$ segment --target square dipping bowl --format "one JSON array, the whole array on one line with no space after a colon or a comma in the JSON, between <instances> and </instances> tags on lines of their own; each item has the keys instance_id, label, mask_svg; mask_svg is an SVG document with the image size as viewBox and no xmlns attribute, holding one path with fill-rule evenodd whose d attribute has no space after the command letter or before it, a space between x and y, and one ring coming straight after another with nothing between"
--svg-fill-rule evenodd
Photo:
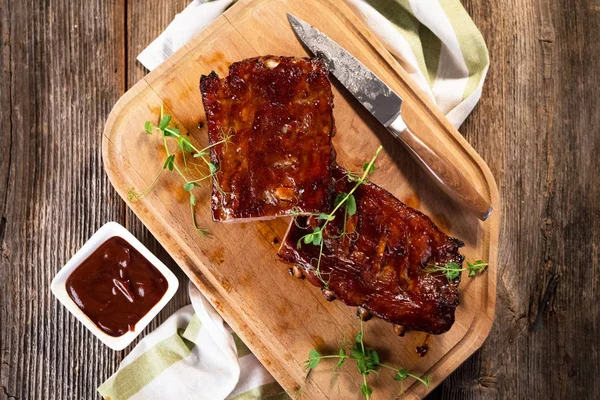
<instances>
[{"instance_id":1,"label":"square dipping bowl","mask_svg":"<svg viewBox=\"0 0 600 400\"><path fill-rule=\"evenodd\" d=\"M172 272L136 238L121 225L115 222L108 222L99 229L67 263L55 276L51 284L51 290L55 297L89 330L106 345L116 351L122 350L130 344L171 299L177 291L179 284L178 280ZM117 337L109 335L99 328L79 307L71 298L67 291L66 284L67 280L74 270L78 267L107 240L116 236L122 238L145 258L163 275L167 282L167 289L162 297L135 325L135 329Z\"/></svg>"}]
</instances>

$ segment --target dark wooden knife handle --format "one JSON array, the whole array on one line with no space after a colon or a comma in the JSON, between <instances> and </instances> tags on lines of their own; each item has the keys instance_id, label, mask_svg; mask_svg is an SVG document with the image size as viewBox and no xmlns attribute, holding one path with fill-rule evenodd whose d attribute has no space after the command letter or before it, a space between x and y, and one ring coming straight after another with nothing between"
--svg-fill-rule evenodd
<instances>
[{"instance_id":1,"label":"dark wooden knife handle","mask_svg":"<svg viewBox=\"0 0 600 400\"><path fill-rule=\"evenodd\" d=\"M461 205L471 211L481 220L485 221L492 211L491 204L483 198L469 182L469 180L447 159L433 150L411 132L403 121L400 116L398 123L395 122L388 127L391 133L404 144L411 154L436 182L440 188Z\"/></svg>"}]
</instances>

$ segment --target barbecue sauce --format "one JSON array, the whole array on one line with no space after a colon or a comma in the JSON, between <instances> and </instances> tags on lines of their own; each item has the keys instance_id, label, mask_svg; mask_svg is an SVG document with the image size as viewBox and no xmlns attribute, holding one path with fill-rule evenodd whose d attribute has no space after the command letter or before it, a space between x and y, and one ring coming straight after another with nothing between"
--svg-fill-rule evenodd
<instances>
[{"instance_id":1,"label":"barbecue sauce","mask_svg":"<svg viewBox=\"0 0 600 400\"><path fill-rule=\"evenodd\" d=\"M423 346L418 346L416 347L416 351L420 357L424 357L427 353L429 349L428 345L424 344Z\"/></svg>"},{"instance_id":2,"label":"barbecue sauce","mask_svg":"<svg viewBox=\"0 0 600 400\"><path fill-rule=\"evenodd\" d=\"M115 236L107 240L93 253L75 269L66 282L67 293L77 305L99 328L110 336L117 337L134 330L136 324L162 297L166 293L168 284L166 278L144 257L123 238Z\"/></svg>"}]
</instances>

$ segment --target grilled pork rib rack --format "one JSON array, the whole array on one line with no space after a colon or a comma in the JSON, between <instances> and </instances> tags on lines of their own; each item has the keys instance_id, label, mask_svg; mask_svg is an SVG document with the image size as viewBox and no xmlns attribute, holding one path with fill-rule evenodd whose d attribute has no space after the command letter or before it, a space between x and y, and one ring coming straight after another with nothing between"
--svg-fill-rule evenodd
<instances>
[{"instance_id":1,"label":"grilled pork rib rack","mask_svg":"<svg viewBox=\"0 0 600 400\"><path fill-rule=\"evenodd\" d=\"M211 147L211 161L219 167L213 182L212 205L213 220L224 222L264 219L300 212L321 213L333 209L333 201L338 193L350 191L355 183L349 181L345 170L334 163L335 154L330 141L334 133L333 98L326 65L318 59L265 56L245 60L230 65L228 77L221 79L213 72L201 78L201 89L211 145L227 138L228 142ZM357 306L363 320L373 315L397 325L397 331L408 329L440 334L449 330L454 321L455 310L459 302L458 289L460 278L449 280L443 274L427 272L428 267L453 262L462 265L463 258L458 251L463 243L442 233L427 216L403 203L378 186L365 181L354 193L357 206L356 214L346 217L343 206L328 224L323 235L324 244L319 269L321 279L315 274L320 247L309 244L297 245L300 238L314 229L320 221L313 218L299 217L291 223L278 254L282 259L295 265L297 275L306 276L312 284L322 287L328 300L339 299L349 306Z\"/></svg>"},{"instance_id":2,"label":"grilled pork rib rack","mask_svg":"<svg viewBox=\"0 0 600 400\"><path fill-rule=\"evenodd\" d=\"M235 220L264 219L290 214L293 209L306 212L316 212L327 208L331 192L331 165L335 157L330 140L334 133L333 96L326 66L320 59L266 56L236 62L230 66L228 77L221 79L213 72L207 76L202 76L200 85L208 126L210 145L229 137L229 143L211 148L211 161L219 167L213 184L212 207L213 220L222 222Z\"/></svg>"},{"instance_id":3,"label":"grilled pork rib rack","mask_svg":"<svg viewBox=\"0 0 600 400\"><path fill-rule=\"evenodd\" d=\"M333 221L327 224L323 235L324 243L320 266L321 278L328 283L327 298L331 299L333 294L348 306L360 306L363 320L370 313L380 318L408 329L440 334L448 331L454 322L454 313L459 302L458 289L460 278L450 281L442 274L430 273L426 271L432 265L443 265L450 262L461 264L463 259L458 250L464 243L441 232L427 216L401 202L385 190L370 182L365 182L354 193L357 206L356 214L346 217L344 234L344 209L337 210ZM325 283L317 277L315 269L319 255L319 246L304 243L298 248L298 240L320 221L305 218L301 221L292 222L278 253L284 261L300 266L311 283L323 287ZM347 171L337 166L333 171L336 184L335 193L348 193L355 184L347 179ZM301 227L308 226L308 230Z\"/></svg>"}]
</instances>

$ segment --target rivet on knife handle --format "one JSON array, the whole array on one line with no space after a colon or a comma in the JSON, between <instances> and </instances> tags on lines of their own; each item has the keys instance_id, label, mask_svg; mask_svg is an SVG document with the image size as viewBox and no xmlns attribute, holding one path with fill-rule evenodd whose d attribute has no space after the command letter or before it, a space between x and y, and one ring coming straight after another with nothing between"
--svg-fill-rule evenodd
<instances>
[{"instance_id":1,"label":"rivet on knife handle","mask_svg":"<svg viewBox=\"0 0 600 400\"><path fill-rule=\"evenodd\" d=\"M410 131L400 115L388 126L388 130L398 139L402 142L416 161L420 163L425 170L442 190L464 207L470 210L475 214L484 222L493 210L490 203L485 200L469 182L469 180L446 158L438 154L424 143Z\"/></svg>"}]
</instances>

